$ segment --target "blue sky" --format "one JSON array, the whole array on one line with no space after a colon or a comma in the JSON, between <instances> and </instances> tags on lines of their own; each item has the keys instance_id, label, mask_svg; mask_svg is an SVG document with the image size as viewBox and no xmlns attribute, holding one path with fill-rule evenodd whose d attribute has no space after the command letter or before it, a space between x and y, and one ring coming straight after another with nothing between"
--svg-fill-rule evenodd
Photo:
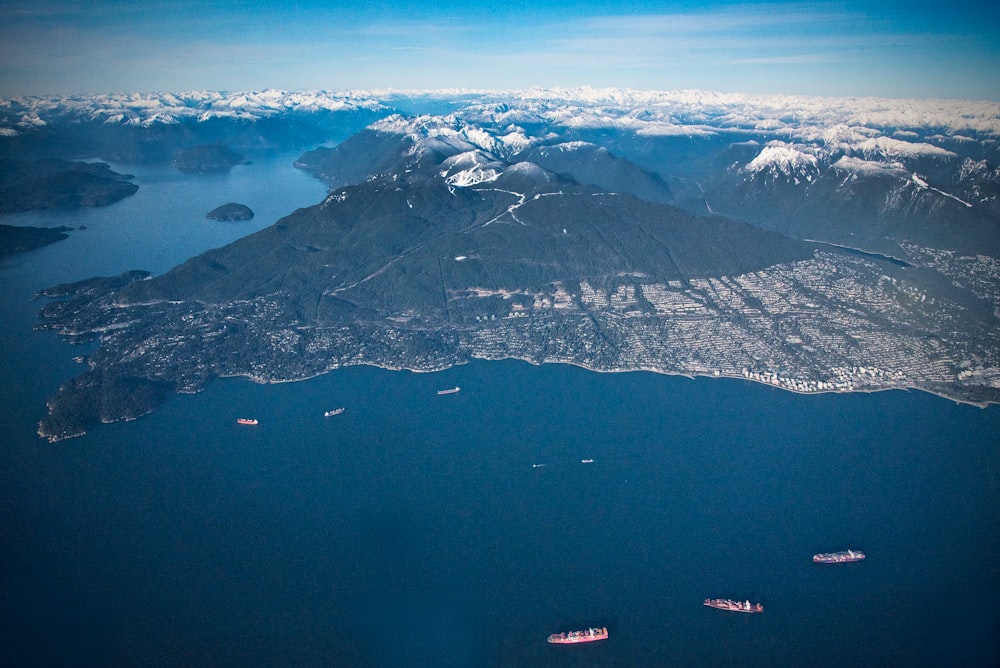
<instances>
[{"instance_id":1,"label":"blue sky","mask_svg":"<svg viewBox=\"0 0 1000 668\"><path fill-rule=\"evenodd\" d=\"M777 2L755 3L550 0L546 2L469 3L447 2L271 2L263 0L142 1L94 0L88 2L0 0L0 97L43 94L262 89L442 88L446 87L523 89L533 86L591 86L667 90L693 88L731 92L902 97L937 97L1000 100L1000 12L978 2Z\"/></svg>"}]
</instances>

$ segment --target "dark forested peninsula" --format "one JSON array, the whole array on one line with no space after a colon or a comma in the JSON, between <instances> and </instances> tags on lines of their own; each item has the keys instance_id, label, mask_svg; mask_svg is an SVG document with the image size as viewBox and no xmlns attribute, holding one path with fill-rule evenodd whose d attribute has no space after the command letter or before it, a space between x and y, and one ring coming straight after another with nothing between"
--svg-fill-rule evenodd
<instances>
[{"instance_id":1,"label":"dark forested peninsula","mask_svg":"<svg viewBox=\"0 0 1000 668\"><path fill-rule=\"evenodd\" d=\"M0 213L7 213L43 209L106 206L135 193L139 187L130 181L133 177L112 171L108 164L78 162L56 159L39 159L35 160L0 160Z\"/></svg>"},{"instance_id":2,"label":"dark forested peninsula","mask_svg":"<svg viewBox=\"0 0 1000 668\"><path fill-rule=\"evenodd\" d=\"M68 238L67 234L72 228L65 227L47 228L20 226L0 225L0 256L10 255L16 253L32 250Z\"/></svg>"}]
</instances>

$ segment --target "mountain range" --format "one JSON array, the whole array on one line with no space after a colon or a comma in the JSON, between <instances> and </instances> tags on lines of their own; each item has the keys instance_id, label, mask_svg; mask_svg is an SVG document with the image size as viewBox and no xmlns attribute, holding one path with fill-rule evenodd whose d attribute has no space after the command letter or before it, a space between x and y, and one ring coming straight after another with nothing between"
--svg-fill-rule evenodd
<instances>
[{"instance_id":1,"label":"mountain range","mask_svg":"<svg viewBox=\"0 0 1000 668\"><path fill-rule=\"evenodd\" d=\"M46 291L54 300L41 311L41 325L75 339L100 338L87 372L63 386L39 432L54 440L79 433L96 421L131 417L151 409L172 391L194 391L217 375L244 375L263 381L290 380L357 363L430 370L479 357L574 363L600 370L654 369L662 372L744 377L801 392L917 387L974 403L995 402L1000 394L997 326L1000 315L1000 104L939 101L845 100L582 90L390 95L352 107L343 129L359 121L358 109L375 117L342 141L308 150L295 163L329 184L328 197L224 248L202 254L162 275L95 279ZM258 111L254 121L228 107L223 118L183 115L170 121L158 112L126 124L140 132L187 122L201 141L227 142L196 124L212 122L253 135L303 123L300 111ZM16 124L4 136L30 147ZM20 103L21 117L46 105Z\"/></svg>"},{"instance_id":2,"label":"mountain range","mask_svg":"<svg viewBox=\"0 0 1000 668\"><path fill-rule=\"evenodd\" d=\"M496 145L481 147L488 152L537 150L526 158L558 174L567 171L566 159L578 161L573 171L579 179L615 192L628 183L633 194L700 214L719 213L788 234L899 255L899 241L963 250L998 252L997 220L1000 214L1000 108L993 102L739 95L694 91L663 92L580 88L517 91L356 91L344 93L267 91L17 98L0 103L0 158L21 160L48 157L73 160L96 157L115 163L173 162L190 171L210 171L264 151L304 149L345 140L372 123L396 114L447 118L452 124L493 129ZM365 170L342 166L348 173L328 175L330 184L345 183ZM322 176L321 155L304 155L300 163ZM554 148L582 142L592 146L593 156ZM614 169L605 164L600 150L620 159Z\"/></svg>"}]
</instances>

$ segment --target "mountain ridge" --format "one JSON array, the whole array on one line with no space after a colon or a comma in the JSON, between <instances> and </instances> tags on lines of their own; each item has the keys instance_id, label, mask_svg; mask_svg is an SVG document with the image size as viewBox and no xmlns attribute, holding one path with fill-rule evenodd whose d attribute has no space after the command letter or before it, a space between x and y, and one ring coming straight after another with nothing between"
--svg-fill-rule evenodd
<instances>
[{"instance_id":1,"label":"mountain ridge","mask_svg":"<svg viewBox=\"0 0 1000 668\"><path fill-rule=\"evenodd\" d=\"M323 200L223 248L209 251L160 276L77 288L42 309L40 325L74 339L100 338L101 346L89 359L90 369L59 391L39 432L54 441L85 431L100 400L102 421L150 411L172 391L196 391L216 376L244 376L264 382L304 378L355 363L431 371L477 358L571 363L602 371L635 370L746 378L798 392L851 391L914 387L982 405L1000 399L1000 361L996 357L1000 294L1000 254L995 249L991 158L994 149L933 140L935 128L888 142L877 128L791 129L789 118L776 131L767 109L758 128L737 128L726 107L687 117L692 134L674 134L656 95L628 111L615 96L597 98L587 112L552 99L474 100L440 114L386 114L341 143L305 152L296 164L324 179L331 190ZM978 188L978 199L967 202L957 184Z\"/></svg>"}]
</instances>

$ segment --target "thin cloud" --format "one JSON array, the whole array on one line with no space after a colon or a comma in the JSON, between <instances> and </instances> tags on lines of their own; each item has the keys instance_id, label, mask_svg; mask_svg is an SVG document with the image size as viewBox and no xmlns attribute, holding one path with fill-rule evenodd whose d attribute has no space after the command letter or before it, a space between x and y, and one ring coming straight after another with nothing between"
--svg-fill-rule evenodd
<instances>
[{"instance_id":1,"label":"thin cloud","mask_svg":"<svg viewBox=\"0 0 1000 668\"><path fill-rule=\"evenodd\" d=\"M579 29L595 32L615 32L637 34L725 35L736 32L757 31L763 27L787 29L794 26L814 27L818 25L853 24L866 23L869 19L865 15L824 10L821 5L796 6L792 5L763 5L759 6L744 6L708 11L620 16L601 16L588 18L579 23Z\"/></svg>"},{"instance_id":2,"label":"thin cloud","mask_svg":"<svg viewBox=\"0 0 1000 668\"><path fill-rule=\"evenodd\" d=\"M829 63L842 62L843 58L835 54L798 54L784 56L762 57L735 58L727 61L727 64L738 65L775 65L798 64L825 64Z\"/></svg>"}]
</instances>

